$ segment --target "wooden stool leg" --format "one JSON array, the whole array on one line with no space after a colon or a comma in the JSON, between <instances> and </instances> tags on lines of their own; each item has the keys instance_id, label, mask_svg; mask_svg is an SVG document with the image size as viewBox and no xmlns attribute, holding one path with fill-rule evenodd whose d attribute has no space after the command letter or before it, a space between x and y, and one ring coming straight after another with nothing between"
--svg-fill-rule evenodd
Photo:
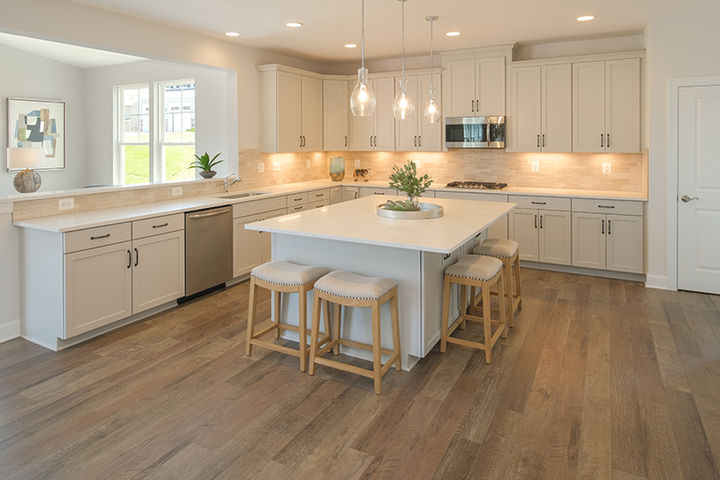
<instances>
[{"instance_id":1,"label":"wooden stool leg","mask_svg":"<svg viewBox=\"0 0 720 480\"><path fill-rule=\"evenodd\" d=\"M275 336L276 339L280 338L281 333L280 318L280 313L282 293L280 292L272 291L273 300L274 306L274 323L276 327L276 331Z\"/></svg>"},{"instance_id":2,"label":"wooden stool leg","mask_svg":"<svg viewBox=\"0 0 720 480\"><path fill-rule=\"evenodd\" d=\"M464 329L466 326L466 316L468 307L467 304L467 291L468 287L465 285L459 285L460 293L460 314L461 316L459 321L461 321L460 328Z\"/></svg>"},{"instance_id":3,"label":"wooden stool leg","mask_svg":"<svg viewBox=\"0 0 720 480\"><path fill-rule=\"evenodd\" d=\"M376 394L381 394L382 387L381 383L382 381L381 366L381 347L380 324L380 305L376 302L372 307L372 325L373 347L373 367L374 389Z\"/></svg>"},{"instance_id":4,"label":"wooden stool leg","mask_svg":"<svg viewBox=\"0 0 720 480\"><path fill-rule=\"evenodd\" d=\"M516 295L519 300L518 306L518 310L522 308L521 280L520 279L520 268L519 259L517 254L514 259L514 274ZM514 309L511 314L514 315Z\"/></svg>"},{"instance_id":5,"label":"wooden stool leg","mask_svg":"<svg viewBox=\"0 0 720 480\"><path fill-rule=\"evenodd\" d=\"M490 364L492 360L492 353L491 342L492 338L491 321L491 315L490 292L489 286L486 284L482 286L483 316L484 340L485 360L486 364Z\"/></svg>"},{"instance_id":6,"label":"wooden stool leg","mask_svg":"<svg viewBox=\"0 0 720 480\"><path fill-rule=\"evenodd\" d=\"M256 288L255 281L252 277L250 281L249 292L249 302L247 324L246 354L248 356L252 354L252 346L251 341L254 334L255 313L256 307Z\"/></svg>"},{"instance_id":7,"label":"wooden stool leg","mask_svg":"<svg viewBox=\"0 0 720 480\"><path fill-rule=\"evenodd\" d=\"M315 359L318 348L318 343L320 316L320 311L322 304L318 295L315 291L313 302L313 306L311 324L311 337L310 348L309 371L310 376L315 374ZM301 364L303 356L301 352ZM302 346L305 342L300 342Z\"/></svg>"},{"instance_id":8,"label":"wooden stool leg","mask_svg":"<svg viewBox=\"0 0 720 480\"><path fill-rule=\"evenodd\" d=\"M506 298L506 311L510 312L509 326L512 327L514 326L513 314L512 316L514 302L512 292L512 258L507 260L503 260L503 268L502 270L503 274L504 290L506 297L503 296L502 298Z\"/></svg>"},{"instance_id":9,"label":"wooden stool leg","mask_svg":"<svg viewBox=\"0 0 720 480\"><path fill-rule=\"evenodd\" d=\"M333 336L333 341L337 342L333 348L333 353L337 356L340 352L340 346L339 341L341 337L341 317L342 307L338 304L334 304L334 308L333 317L334 321Z\"/></svg>"},{"instance_id":10,"label":"wooden stool leg","mask_svg":"<svg viewBox=\"0 0 720 480\"><path fill-rule=\"evenodd\" d=\"M397 358L395 365L396 370L401 371L401 351L400 340L399 317L398 297L397 293L392 297L390 306L391 310L392 323L393 337L393 345L395 354L397 354Z\"/></svg>"},{"instance_id":11,"label":"wooden stool leg","mask_svg":"<svg viewBox=\"0 0 720 480\"><path fill-rule=\"evenodd\" d=\"M329 301L325 301L324 318L324 333L326 337L330 337L331 335L330 320L330 303Z\"/></svg>"},{"instance_id":12,"label":"wooden stool leg","mask_svg":"<svg viewBox=\"0 0 720 480\"><path fill-rule=\"evenodd\" d=\"M506 315L507 307L508 302L504 300L506 292L506 284L505 279L501 277L498 281L498 298L503 300L499 301L499 306L498 304L501 326L499 327L503 329L501 334L503 338L507 338L508 334L508 330L507 319ZM512 302L511 296L509 296L509 297Z\"/></svg>"},{"instance_id":13,"label":"wooden stool leg","mask_svg":"<svg viewBox=\"0 0 720 480\"><path fill-rule=\"evenodd\" d=\"M440 349L441 353L445 353L447 348L448 317L449 313L450 291L450 279L446 276L444 280L443 297L443 301L441 323L441 347Z\"/></svg>"},{"instance_id":14,"label":"wooden stool leg","mask_svg":"<svg viewBox=\"0 0 720 480\"><path fill-rule=\"evenodd\" d=\"M476 307L475 300L475 299L477 295L477 288L473 285L470 290L470 313L473 313L473 309Z\"/></svg>"},{"instance_id":15,"label":"wooden stool leg","mask_svg":"<svg viewBox=\"0 0 720 480\"><path fill-rule=\"evenodd\" d=\"M299 351L300 369L303 373L306 369L307 357L307 292L306 288L301 288L299 292L299 340Z\"/></svg>"}]
</instances>

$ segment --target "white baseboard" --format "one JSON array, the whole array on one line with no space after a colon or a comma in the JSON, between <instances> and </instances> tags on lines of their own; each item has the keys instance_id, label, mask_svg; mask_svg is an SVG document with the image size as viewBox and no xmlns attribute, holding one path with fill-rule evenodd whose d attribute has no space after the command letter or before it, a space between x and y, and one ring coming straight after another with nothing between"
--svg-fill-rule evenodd
<instances>
[{"instance_id":1,"label":"white baseboard","mask_svg":"<svg viewBox=\"0 0 720 480\"><path fill-rule=\"evenodd\" d=\"M551 264L527 261L522 260L520 263L522 267L534 269L554 271L558 272L585 275L598 277L641 282L646 281L646 276L642 274L638 274L612 271L577 267L571 266Z\"/></svg>"},{"instance_id":2,"label":"white baseboard","mask_svg":"<svg viewBox=\"0 0 720 480\"><path fill-rule=\"evenodd\" d=\"M17 319L13 321L0 324L0 343L1 343L20 337L20 321L21 320Z\"/></svg>"},{"instance_id":3,"label":"white baseboard","mask_svg":"<svg viewBox=\"0 0 720 480\"><path fill-rule=\"evenodd\" d=\"M669 280L668 276L647 274L646 277L646 282L645 284L647 288L650 288L666 290L677 290L669 285Z\"/></svg>"}]
</instances>

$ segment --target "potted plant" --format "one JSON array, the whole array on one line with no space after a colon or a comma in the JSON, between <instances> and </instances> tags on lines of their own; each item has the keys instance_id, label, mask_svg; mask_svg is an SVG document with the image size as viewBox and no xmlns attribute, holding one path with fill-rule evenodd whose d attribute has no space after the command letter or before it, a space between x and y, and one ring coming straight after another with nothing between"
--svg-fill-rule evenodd
<instances>
[{"instance_id":1,"label":"potted plant","mask_svg":"<svg viewBox=\"0 0 720 480\"><path fill-rule=\"evenodd\" d=\"M211 160L208 153L206 152L201 156L194 154L195 159L188 168L194 168L199 169L200 175L204 178L211 178L216 175L217 172L213 170L213 167L222 162L224 160L217 160L217 157L221 155L221 153L216 154Z\"/></svg>"},{"instance_id":2,"label":"potted plant","mask_svg":"<svg viewBox=\"0 0 720 480\"><path fill-rule=\"evenodd\" d=\"M418 177L416 164L411 159L401 168L394 166L390 177L390 187L405 193L407 196L406 200L398 201L394 201L390 200L386 202L386 208L395 211L418 211L419 197L432 185L433 181L428 174Z\"/></svg>"}]
</instances>

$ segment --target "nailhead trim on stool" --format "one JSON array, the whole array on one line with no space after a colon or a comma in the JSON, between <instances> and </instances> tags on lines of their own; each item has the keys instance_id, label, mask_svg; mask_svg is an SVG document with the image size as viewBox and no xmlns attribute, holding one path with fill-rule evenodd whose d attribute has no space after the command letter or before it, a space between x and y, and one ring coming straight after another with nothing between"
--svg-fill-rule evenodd
<instances>
[{"instance_id":1,"label":"nailhead trim on stool","mask_svg":"<svg viewBox=\"0 0 720 480\"><path fill-rule=\"evenodd\" d=\"M491 256L497 258L502 261L504 274L505 290L508 297L507 306L507 310L509 314L509 326L514 328L514 322L515 312L521 308L522 297L521 292L519 255L519 243L513 240L507 239L487 239L473 249L473 254Z\"/></svg>"}]
</instances>

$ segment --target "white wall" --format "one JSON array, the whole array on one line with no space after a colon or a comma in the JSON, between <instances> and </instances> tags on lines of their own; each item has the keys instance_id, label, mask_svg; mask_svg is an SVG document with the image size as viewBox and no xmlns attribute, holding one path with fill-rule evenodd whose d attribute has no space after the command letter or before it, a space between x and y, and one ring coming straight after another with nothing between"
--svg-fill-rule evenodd
<instances>
[{"instance_id":1,"label":"white wall","mask_svg":"<svg viewBox=\"0 0 720 480\"><path fill-rule=\"evenodd\" d=\"M6 166L7 130L7 97L61 100L66 101L66 138L66 169L40 171L44 190L54 190L82 186L85 182L85 157L83 144L84 112L83 70L4 45L0 45L0 65L3 65L3 72L0 76L0 195L16 194L12 182L16 172L8 172Z\"/></svg>"},{"instance_id":2,"label":"white wall","mask_svg":"<svg viewBox=\"0 0 720 480\"><path fill-rule=\"evenodd\" d=\"M649 188L648 221L648 285L664 288L672 286L672 279L668 279L668 201L667 150L668 133L667 128L667 81L675 78L720 75L720 15L708 15L700 17L672 18L650 21L646 32L647 88L649 127Z\"/></svg>"},{"instance_id":3,"label":"white wall","mask_svg":"<svg viewBox=\"0 0 720 480\"><path fill-rule=\"evenodd\" d=\"M208 151L212 155L222 151L223 163L218 166L219 175L231 173L236 163L232 161L237 155L236 103L232 102L230 97L236 89L236 74L222 69L157 61L144 61L121 65L89 69L85 71L87 133L85 143L87 158L87 183L104 185L113 183L113 107L115 86L141 83L150 84L161 81L185 79L194 79L196 83L196 152Z\"/></svg>"}]
</instances>

